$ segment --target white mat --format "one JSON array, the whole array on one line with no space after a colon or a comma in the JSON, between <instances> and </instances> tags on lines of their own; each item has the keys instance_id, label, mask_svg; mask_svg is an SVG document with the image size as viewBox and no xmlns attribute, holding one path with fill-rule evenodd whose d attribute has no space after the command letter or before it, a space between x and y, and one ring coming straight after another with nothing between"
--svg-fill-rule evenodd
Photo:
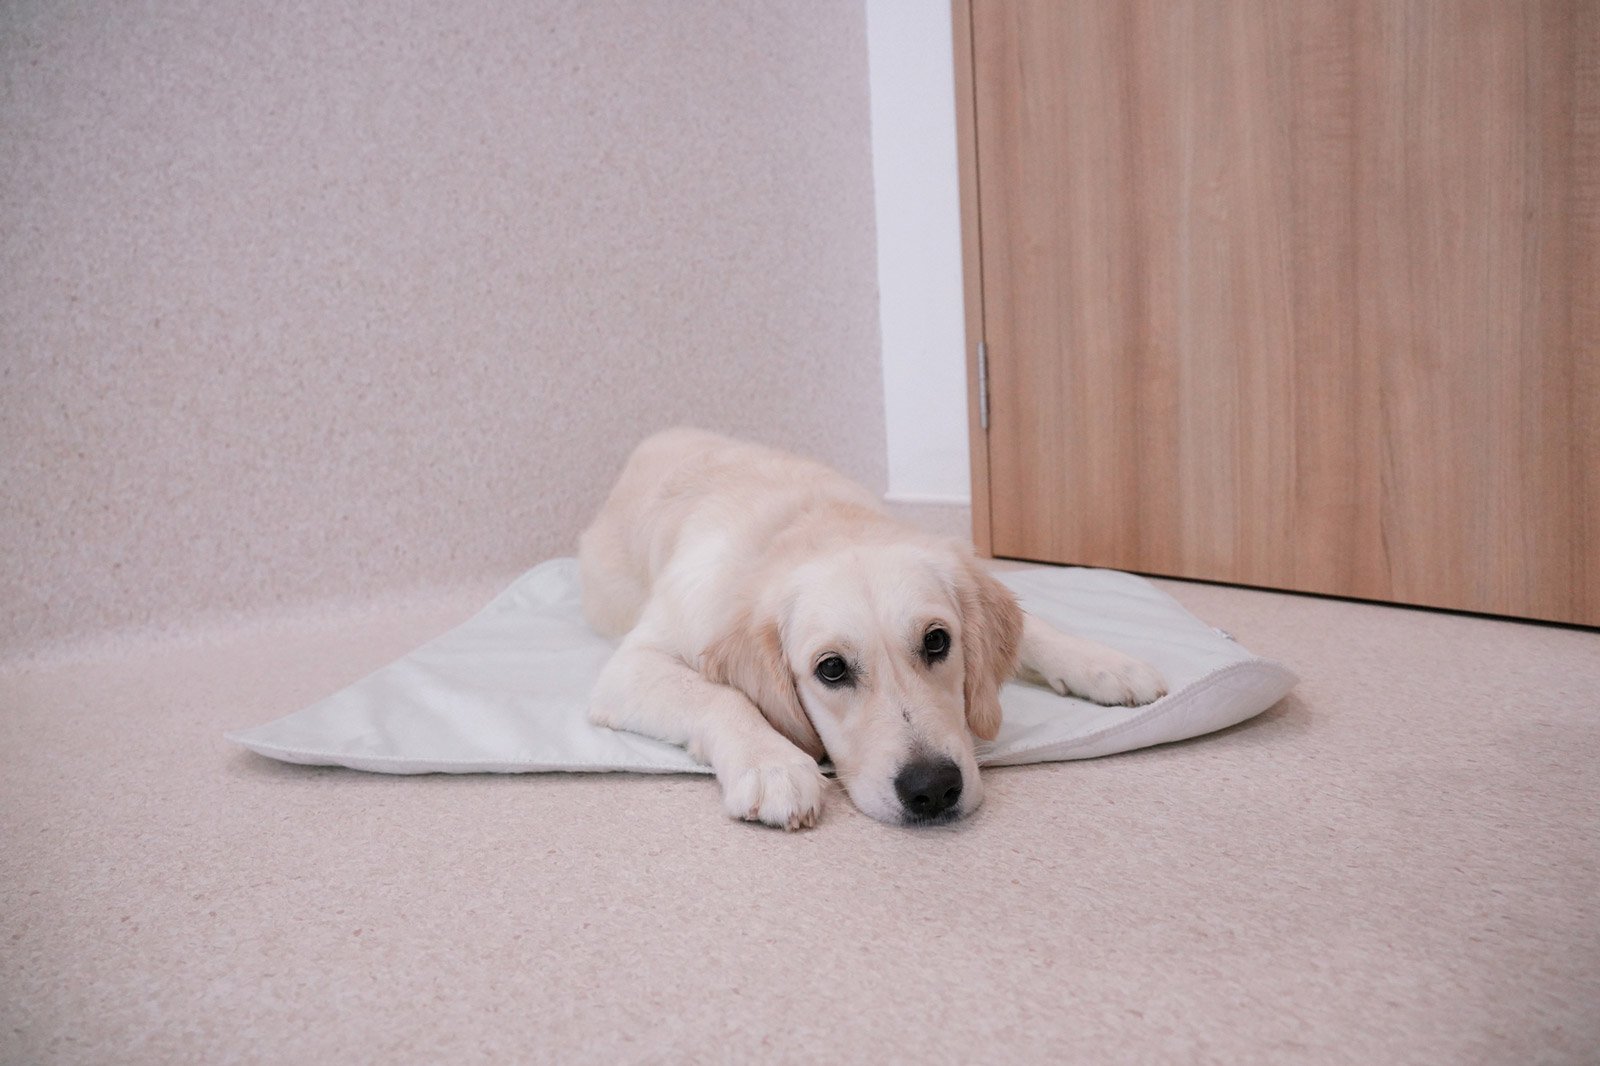
<instances>
[{"instance_id":1,"label":"white mat","mask_svg":"<svg viewBox=\"0 0 1600 1066\"><path fill-rule=\"evenodd\" d=\"M587 693L612 647L583 624L576 561L558 558L530 570L470 621L327 699L265 726L230 734L228 738L272 759L387 773L585 771L710 772L682 749L644 736L590 726L584 716ZM977 746L980 764L989 766L1087 758L1193 737L1238 723L1265 710L1289 692L1297 678L1283 665L1251 654L1142 578L1114 571L1056 568L1000 573L1025 608L1067 632L1096 639L1154 664L1168 681L1169 695L1143 708L1108 708L1017 682L1002 689L1004 723L995 741Z\"/></svg>"}]
</instances>

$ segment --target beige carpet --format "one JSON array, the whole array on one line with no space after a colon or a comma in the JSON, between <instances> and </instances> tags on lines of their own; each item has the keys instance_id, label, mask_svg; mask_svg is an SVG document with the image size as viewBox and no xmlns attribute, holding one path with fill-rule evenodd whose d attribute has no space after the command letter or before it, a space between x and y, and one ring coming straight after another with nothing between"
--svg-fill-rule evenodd
<instances>
[{"instance_id":1,"label":"beige carpet","mask_svg":"<svg viewBox=\"0 0 1600 1066\"><path fill-rule=\"evenodd\" d=\"M1104 760L990 771L986 806L959 827L911 832L870 822L836 794L821 827L792 836L723 820L710 779L613 776L390 777L279 765L233 748L220 734L292 711L466 617L490 590L469 589L377 613L300 620L5 670L0 692L0 1063L690 1062L1595 1063L1600 1057L1600 633L1162 581L1191 610L1303 675L1298 692L1261 718L1209 738Z\"/></svg>"}]
</instances>

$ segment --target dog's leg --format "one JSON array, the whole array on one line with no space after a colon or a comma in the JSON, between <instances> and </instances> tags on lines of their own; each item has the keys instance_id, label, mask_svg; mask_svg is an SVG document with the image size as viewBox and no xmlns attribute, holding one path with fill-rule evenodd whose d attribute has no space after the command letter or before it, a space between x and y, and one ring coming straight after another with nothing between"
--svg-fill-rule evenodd
<instances>
[{"instance_id":1,"label":"dog's leg","mask_svg":"<svg viewBox=\"0 0 1600 1066\"><path fill-rule=\"evenodd\" d=\"M1076 695L1104 705L1138 705L1148 703L1166 694L1165 684L1157 671L1145 663L1099 643L1062 633L1031 615L1025 614L1018 674L1022 679L1046 685L1061 695Z\"/></svg>"},{"instance_id":2,"label":"dog's leg","mask_svg":"<svg viewBox=\"0 0 1600 1066\"><path fill-rule=\"evenodd\" d=\"M590 701L589 716L594 724L641 733L684 746L694 758L711 765L723 789L724 808L731 817L761 822L791 830L816 824L827 785L815 760L772 728L755 705L739 690L710 682L675 655L646 643L625 640L603 669Z\"/></svg>"}]
</instances>

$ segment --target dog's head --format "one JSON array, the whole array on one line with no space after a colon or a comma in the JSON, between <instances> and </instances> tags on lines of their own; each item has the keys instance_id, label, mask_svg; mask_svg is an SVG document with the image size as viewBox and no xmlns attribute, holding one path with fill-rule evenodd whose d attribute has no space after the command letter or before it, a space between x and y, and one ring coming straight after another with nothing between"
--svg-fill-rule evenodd
<instances>
[{"instance_id":1,"label":"dog's head","mask_svg":"<svg viewBox=\"0 0 1600 1066\"><path fill-rule=\"evenodd\" d=\"M961 544L927 537L833 544L803 553L766 584L727 634L705 651L701 665L707 676L745 691L774 727L812 756L828 755L857 807L885 822L916 824L952 820L973 811L983 799L973 738L993 739L1001 724L998 690L1015 668L1023 618L1014 598Z\"/></svg>"}]
</instances>

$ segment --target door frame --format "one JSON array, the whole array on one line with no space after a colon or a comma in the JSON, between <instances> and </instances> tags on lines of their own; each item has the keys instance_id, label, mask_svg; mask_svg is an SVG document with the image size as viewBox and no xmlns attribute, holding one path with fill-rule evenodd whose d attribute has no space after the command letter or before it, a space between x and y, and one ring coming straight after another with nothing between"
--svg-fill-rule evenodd
<instances>
[{"instance_id":1,"label":"door frame","mask_svg":"<svg viewBox=\"0 0 1600 1066\"><path fill-rule=\"evenodd\" d=\"M958 169L959 173L962 261L967 379L969 455L971 476L972 541L979 556L993 558L992 520L987 430L983 426L984 385L981 380L978 352L985 335L977 143L975 70L972 27L972 0L951 0Z\"/></svg>"}]
</instances>

